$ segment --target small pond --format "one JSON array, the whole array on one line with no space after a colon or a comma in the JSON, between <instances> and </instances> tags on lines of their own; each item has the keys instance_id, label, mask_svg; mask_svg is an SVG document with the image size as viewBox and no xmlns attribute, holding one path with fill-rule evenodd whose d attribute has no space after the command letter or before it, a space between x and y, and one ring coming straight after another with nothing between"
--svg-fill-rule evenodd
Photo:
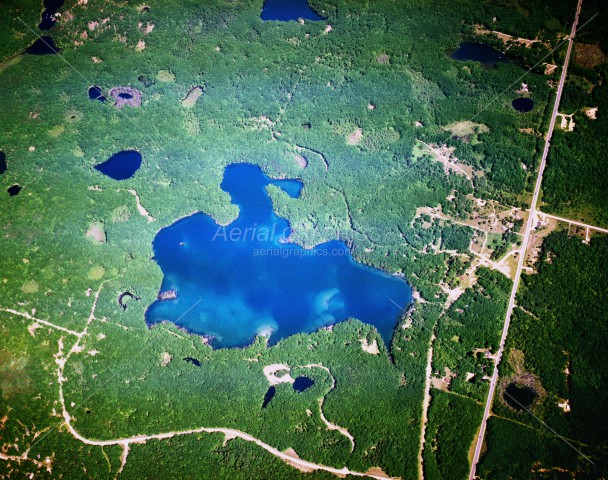
<instances>
[{"instance_id":1,"label":"small pond","mask_svg":"<svg viewBox=\"0 0 608 480\"><path fill-rule=\"evenodd\" d=\"M308 377L304 376L298 376L295 380L292 386L293 386L294 391L298 392L299 393L303 392L313 386L315 382L313 380Z\"/></svg>"},{"instance_id":2,"label":"small pond","mask_svg":"<svg viewBox=\"0 0 608 480\"><path fill-rule=\"evenodd\" d=\"M499 63L506 63L512 60L505 54L487 45L473 42L463 42L450 54L450 58L460 61L474 61L479 62L486 66L493 66Z\"/></svg>"},{"instance_id":3,"label":"small pond","mask_svg":"<svg viewBox=\"0 0 608 480\"><path fill-rule=\"evenodd\" d=\"M192 363L194 366L199 367L201 366L201 362L197 359L192 357L185 357L183 360L187 362Z\"/></svg>"},{"instance_id":4,"label":"small pond","mask_svg":"<svg viewBox=\"0 0 608 480\"><path fill-rule=\"evenodd\" d=\"M11 197L16 196L19 194L23 187L17 184L14 184L7 189L7 191Z\"/></svg>"},{"instance_id":5,"label":"small pond","mask_svg":"<svg viewBox=\"0 0 608 480\"><path fill-rule=\"evenodd\" d=\"M529 112L533 109L534 105L534 101L529 98L525 97L521 97L512 101L512 105L518 112L525 113Z\"/></svg>"},{"instance_id":6,"label":"small pond","mask_svg":"<svg viewBox=\"0 0 608 480\"><path fill-rule=\"evenodd\" d=\"M100 87L96 86L91 86L88 91L88 96L90 100L98 100L102 102L106 102L106 98L103 95Z\"/></svg>"},{"instance_id":7,"label":"small pond","mask_svg":"<svg viewBox=\"0 0 608 480\"><path fill-rule=\"evenodd\" d=\"M31 46L29 46L25 51L26 54L35 55L42 55L55 54L59 53L59 49L56 45L52 37L46 35L36 40Z\"/></svg>"},{"instance_id":8,"label":"small pond","mask_svg":"<svg viewBox=\"0 0 608 480\"><path fill-rule=\"evenodd\" d=\"M296 21L301 18L307 20L322 20L324 19L311 8L306 0L265 0L264 3L261 14L261 19L267 21L267 20L286 21Z\"/></svg>"},{"instance_id":9,"label":"small pond","mask_svg":"<svg viewBox=\"0 0 608 480\"><path fill-rule=\"evenodd\" d=\"M132 150L125 150L112 155L108 160L93 167L97 170L115 180L124 180L133 177L136 171L141 167L142 157L139 152Z\"/></svg>"},{"instance_id":10,"label":"small pond","mask_svg":"<svg viewBox=\"0 0 608 480\"><path fill-rule=\"evenodd\" d=\"M506 403L513 408L521 411L531 406L538 395L536 391L532 387L526 386L520 386L514 383L510 383L507 387L503 396Z\"/></svg>"},{"instance_id":11,"label":"small pond","mask_svg":"<svg viewBox=\"0 0 608 480\"><path fill-rule=\"evenodd\" d=\"M6 172L7 168L6 156L3 151L2 153L0 150L0 174L4 174Z\"/></svg>"},{"instance_id":12,"label":"small pond","mask_svg":"<svg viewBox=\"0 0 608 480\"><path fill-rule=\"evenodd\" d=\"M54 16L62 6L65 0L44 0L43 5L45 9L42 13L41 23L38 26L39 29L45 31L49 30L55 25L56 21Z\"/></svg>"}]
</instances>

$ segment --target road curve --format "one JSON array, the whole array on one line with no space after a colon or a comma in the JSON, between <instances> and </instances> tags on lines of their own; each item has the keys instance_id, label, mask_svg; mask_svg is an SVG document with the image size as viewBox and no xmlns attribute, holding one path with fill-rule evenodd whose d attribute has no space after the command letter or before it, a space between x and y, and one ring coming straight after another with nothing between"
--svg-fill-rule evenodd
<instances>
[{"instance_id":1,"label":"road curve","mask_svg":"<svg viewBox=\"0 0 608 480\"><path fill-rule=\"evenodd\" d=\"M474 480L476 476L476 470L484 440L488 417L490 413L498 378L498 368L504 349L520 280L525 258L525 254L536 215L536 208L540 192L544 171L557 116L568 66L583 0L578 0L577 8L568 43L568 47L559 84L548 131L530 208L530 214L526 226L524 237L521 248L513 285L510 296L501 338L487 397L483 417L477 439L469 476L469 480Z\"/></svg>"}]
</instances>

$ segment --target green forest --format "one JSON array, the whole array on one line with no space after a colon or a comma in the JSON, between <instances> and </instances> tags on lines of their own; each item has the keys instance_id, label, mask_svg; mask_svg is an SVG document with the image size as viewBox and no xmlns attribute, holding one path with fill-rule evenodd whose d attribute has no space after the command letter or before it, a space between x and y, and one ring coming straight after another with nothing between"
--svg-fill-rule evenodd
<instances>
[{"instance_id":1,"label":"green forest","mask_svg":"<svg viewBox=\"0 0 608 480\"><path fill-rule=\"evenodd\" d=\"M359 472L378 467L392 477L417 478L427 355L433 334L432 374L454 373L449 392L432 389L423 457L427 478L466 478L469 466L468 452L480 420L490 366L483 352L496 353L511 281L499 271L480 266L458 299L452 303L444 287L458 285L474 259L469 247L475 231L467 225L473 198L497 201L508 207L525 207L532 188L554 94L539 61L560 63L564 49L552 50L572 22L575 1L391 1L310 0L324 21L261 21L262 0L113 2L66 0L50 33L62 56L23 54L39 35L40 2L9 0L0 4L0 148L8 166L0 176L0 401L1 476L48 478L335 478L329 471L302 472L251 442L214 433L199 433L130 444L127 456L121 445L96 446L81 442L66 427L59 399L62 392L73 428L85 438L105 440L207 427L239 429L282 452L292 448L302 460ZM301 197L293 199L278 188L268 188L276 213L290 222L293 241L307 248L335 238L347 243L356 261L405 277L417 296L397 322L390 345L374 329L354 318L311 334L297 334L269 347L261 337L243 349L212 349L203 339L166 322L147 328L144 311L156 298L163 278L151 245L158 231L195 212L203 212L225 225L240 214L220 185L227 165L242 162L257 164L272 178L299 178L304 184ZM601 269L606 243L597 237L588 245L555 234L545 242L538 275L526 277L520 306L548 321L534 324L518 309L510 341L525 353L525 366L540 378L548 396L534 409L600 463L606 444L591 417L589 400L598 394L603 375L592 368L602 355L588 322L605 314L599 301L607 281ZM546 211L580 213L581 218L607 223L598 158L585 156L570 138L601 152L603 117L589 121L577 114L575 132L557 132L543 193ZM508 420L491 418L488 429L489 452L482 460L483 479L517 476L495 445L526 435L520 462L578 469L592 478L595 470L574 455L560 457L562 445L536 425L498 402L495 409ZM463 41L478 41L505 48L497 38L475 34L477 24L538 41L531 48L509 47L513 61L490 66L450 59L450 53ZM93 168L117 152L132 149L142 153L142 166L133 177L118 183ZM569 82L564 103L605 106L604 66L573 72L597 85L589 94ZM272 402L261 408L269 385L262 368L287 363L293 375L309 375L316 384L300 394L287 383L278 384ZM142 106L121 108L88 98L89 87L97 85L105 96L116 85L141 90ZM429 152L420 153L421 142L448 148L472 178L450 172ZM536 105L530 113L520 114L511 107L523 75ZM572 384L564 387L556 357L572 337ZM493 252L497 260L519 237L506 231ZM568 395L573 408L569 419L555 407L554 399ZM455 135L450 127L470 120L477 125L470 135ZM460 223L418 215L421 208L434 208ZM539 457L530 448L540 439L557 449ZM182 102L195 86L203 93L192 106ZM137 296L121 309L117 297L127 290ZM572 314L568 321L551 309L551 301ZM364 351L362 341L379 346L376 354ZM545 340L550 346L545 357L536 347ZM577 281L583 294L574 299L571 292ZM14 184L23 187L17 196L6 192Z\"/></svg>"}]
</instances>

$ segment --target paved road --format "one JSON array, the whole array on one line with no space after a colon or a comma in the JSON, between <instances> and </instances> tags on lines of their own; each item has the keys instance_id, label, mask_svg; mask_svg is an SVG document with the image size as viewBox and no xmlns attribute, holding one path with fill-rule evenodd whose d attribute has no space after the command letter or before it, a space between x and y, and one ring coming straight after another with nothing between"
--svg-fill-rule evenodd
<instances>
[{"instance_id":1,"label":"paved road","mask_svg":"<svg viewBox=\"0 0 608 480\"><path fill-rule=\"evenodd\" d=\"M583 0L579 0L569 39L567 52L558 88L542 158L539 169L530 209L530 214L526 226L525 232L509 302L493 373L491 379L483 417L477 439L469 477L469 480L474 480L476 476L476 469L479 459L487 425L487 420L490 413L498 378L498 367L503 353L512 314L515 304L515 299L519 284L524 263L526 250L536 215L536 209L547 157L558 111L572 48Z\"/></svg>"}]
</instances>

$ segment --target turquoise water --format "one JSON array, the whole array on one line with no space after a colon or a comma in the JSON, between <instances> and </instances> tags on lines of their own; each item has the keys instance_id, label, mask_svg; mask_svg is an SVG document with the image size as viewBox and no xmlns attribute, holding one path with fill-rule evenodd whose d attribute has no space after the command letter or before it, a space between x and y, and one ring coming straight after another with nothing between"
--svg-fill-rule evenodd
<instances>
[{"instance_id":1,"label":"turquoise water","mask_svg":"<svg viewBox=\"0 0 608 480\"><path fill-rule=\"evenodd\" d=\"M299 195L303 184L293 180L270 180L257 166L237 163L226 168L221 188L230 194L240 211L238 219L226 227L220 227L207 215L199 213L183 219L160 231L153 242L155 259L164 273L161 291L177 290L177 299L154 302L145 314L148 325L168 320L192 332L209 336L214 347L240 347L251 343L256 335L270 335L270 344L298 332L311 332L352 317L375 326L385 342L389 342L401 311L390 299L405 308L411 300L411 290L404 280L358 263L353 260L347 247L342 242L332 241L308 250L284 240L290 235L289 222L275 215L266 188L270 183L282 188L293 198Z\"/></svg>"}]
</instances>

